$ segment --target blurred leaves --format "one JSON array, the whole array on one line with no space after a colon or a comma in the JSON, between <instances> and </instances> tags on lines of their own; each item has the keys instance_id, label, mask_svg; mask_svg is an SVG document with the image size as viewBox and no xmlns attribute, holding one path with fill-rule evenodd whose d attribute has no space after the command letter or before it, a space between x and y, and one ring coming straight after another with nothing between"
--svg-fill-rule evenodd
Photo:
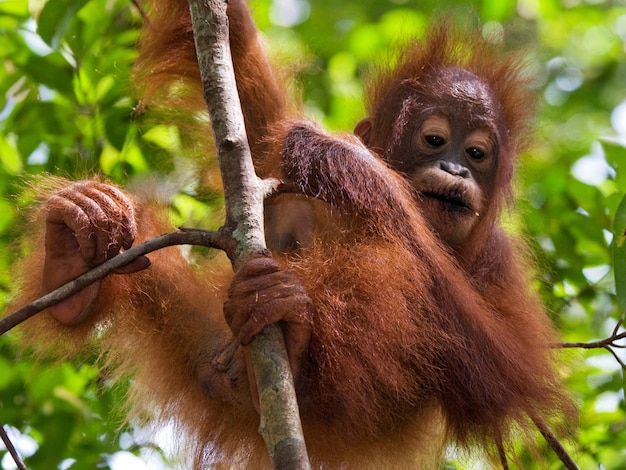
<instances>
[{"instance_id":1,"label":"blurred leaves","mask_svg":"<svg viewBox=\"0 0 626 470\"><path fill-rule=\"evenodd\" d=\"M613 247L613 257L615 272L616 292L622 311L626 311L626 198L624 198L617 210L615 218L613 233L614 238Z\"/></svg>"},{"instance_id":2,"label":"blurred leaves","mask_svg":"<svg viewBox=\"0 0 626 470\"><path fill-rule=\"evenodd\" d=\"M45 5L41 12L37 22L38 26L37 31L42 40L44 41L54 49L58 48L68 29L73 18L78 10L80 10L87 2L87 0L49 0Z\"/></svg>"}]
</instances>

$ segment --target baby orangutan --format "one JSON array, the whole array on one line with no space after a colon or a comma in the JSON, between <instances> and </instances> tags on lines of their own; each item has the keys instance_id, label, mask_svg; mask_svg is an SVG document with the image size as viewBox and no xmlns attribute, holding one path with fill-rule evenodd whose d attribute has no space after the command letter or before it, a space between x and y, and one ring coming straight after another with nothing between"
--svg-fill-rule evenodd
<instances>
[{"instance_id":1,"label":"baby orangutan","mask_svg":"<svg viewBox=\"0 0 626 470\"><path fill-rule=\"evenodd\" d=\"M174 247L138 259L120 273L94 284L25 325L27 336L41 351L53 349L65 358L96 344L109 373L118 378L132 372L131 412L173 425L193 448L196 467L256 468L269 463L259 434L253 384L248 380L247 346L266 324L281 324L294 374L306 443L314 468L440 468L447 443L499 452L502 463L513 434L530 434L532 422L559 422L572 415L572 406L555 369L550 345L556 342L556 335L532 286L520 244L498 227L498 218L510 194L514 160L525 135L531 98L518 62L498 54L488 42L471 33L458 34L448 26L433 26L425 40L406 46L393 69L381 71L367 92L369 116L356 125L355 135L332 135L291 111L285 92L271 69L244 0L230 0L228 8L232 50L237 82L255 167L260 177L279 177L299 194L279 194L266 202L266 240L273 256L244 260L234 275L227 259L218 257L192 267ZM46 248L29 259L24 299L55 288L134 244L170 230L162 209L97 179L75 183L61 182L44 199L41 230L33 240ZM166 105L170 97L187 113L200 110L202 101L188 8L186 0L153 0L142 44L137 76L147 103ZM188 95L168 96L173 84Z\"/></svg>"}]
</instances>

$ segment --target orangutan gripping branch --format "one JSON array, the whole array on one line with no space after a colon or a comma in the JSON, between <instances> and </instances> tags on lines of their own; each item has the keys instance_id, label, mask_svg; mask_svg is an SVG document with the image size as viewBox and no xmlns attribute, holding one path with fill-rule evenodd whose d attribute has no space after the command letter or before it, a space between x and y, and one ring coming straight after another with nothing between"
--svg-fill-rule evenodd
<instances>
[{"instance_id":1,"label":"orangutan gripping branch","mask_svg":"<svg viewBox=\"0 0 626 470\"><path fill-rule=\"evenodd\" d=\"M280 177L295 194L285 193L266 201L266 239L274 257L248 259L234 275L225 258L191 267L175 248L163 250L78 294L25 325L32 343L42 351L53 348L65 357L94 344L104 352L105 364L114 376L134 374L131 391L132 413L177 425L193 449L196 466L254 467L267 460L263 443L256 431L258 420L246 346L266 324L277 323L283 327L294 373L307 446L315 468L439 468L446 443L490 449L504 448L514 432L528 433L530 418L549 422L570 417L572 408L553 365L550 347L556 336L531 286L522 252L497 223L504 203L510 198L514 158L525 135L531 98L518 62L502 56L478 36L464 32L461 38L446 26L434 26L424 41L407 45L394 69L381 71L368 91L369 116L356 125L355 135L333 135L297 116L266 57L244 0L229 1L231 43L238 87L255 164L260 177ZM48 291L131 245L169 230L157 207L96 180L69 184L47 195L38 216L43 230L33 239L46 247L29 258L24 299ZM184 114L203 108L187 3L183 0L153 0L138 63L137 78L147 104L179 106Z\"/></svg>"}]
</instances>

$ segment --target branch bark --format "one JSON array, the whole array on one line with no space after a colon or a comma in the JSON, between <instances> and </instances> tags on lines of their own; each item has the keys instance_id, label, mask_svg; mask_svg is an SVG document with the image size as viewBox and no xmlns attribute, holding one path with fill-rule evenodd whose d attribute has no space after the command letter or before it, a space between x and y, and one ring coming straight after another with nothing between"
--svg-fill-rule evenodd
<instances>
[{"instance_id":1,"label":"branch bark","mask_svg":"<svg viewBox=\"0 0 626 470\"><path fill-rule=\"evenodd\" d=\"M559 458L567 470L581 470L556 436L550 429L543 419L533 416L531 418L542 435Z\"/></svg>"},{"instance_id":2,"label":"branch bark","mask_svg":"<svg viewBox=\"0 0 626 470\"><path fill-rule=\"evenodd\" d=\"M18 469L19 470L28 470L16 449L8 436L3 424L0 422L0 437L2 440L14 461Z\"/></svg>"},{"instance_id":3,"label":"branch bark","mask_svg":"<svg viewBox=\"0 0 626 470\"><path fill-rule=\"evenodd\" d=\"M29 304L21 308L12 314L0 320L0 336L34 315L66 299L91 284L103 278L142 255L170 246L183 244L205 246L220 249L228 253L232 253L235 245L233 239L220 231L211 231L192 229L181 229L180 231L172 232L147 241L120 254L101 264L75 279L46 294Z\"/></svg>"},{"instance_id":4,"label":"branch bark","mask_svg":"<svg viewBox=\"0 0 626 470\"><path fill-rule=\"evenodd\" d=\"M226 219L223 228L237 243L230 259L236 271L241 260L251 256L267 256L271 253L266 249L263 225L263 202L267 189L267 184L256 176L253 165L238 94L230 50L226 0L189 0L197 54L204 94L212 124L225 195ZM260 429L275 469L306 469L310 468L301 426L297 402L282 332L276 325L269 325L257 336L250 346L259 393L261 420Z\"/></svg>"}]
</instances>

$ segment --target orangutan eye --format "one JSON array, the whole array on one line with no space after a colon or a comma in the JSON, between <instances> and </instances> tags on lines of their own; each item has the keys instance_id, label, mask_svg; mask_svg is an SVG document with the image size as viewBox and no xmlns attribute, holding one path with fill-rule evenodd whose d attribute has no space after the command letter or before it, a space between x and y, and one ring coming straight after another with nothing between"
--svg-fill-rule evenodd
<instances>
[{"instance_id":1,"label":"orangutan eye","mask_svg":"<svg viewBox=\"0 0 626 470\"><path fill-rule=\"evenodd\" d=\"M481 149L477 147L470 147L466 149L466 151L467 155L473 159L478 160L479 160L485 157L485 152Z\"/></svg>"},{"instance_id":2,"label":"orangutan eye","mask_svg":"<svg viewBox=\"0 0 626 470\"><path fill-rule=\"evenodd\" d=\"M441 116L434 115L426 118L419 128L419 144L422 149L428 152L428 149L439 149L445 146L450 142L451 136L451 131L447 119Z\"/></svg>"},{"instance_id":3,"label":"orangutan eye","mask_svg":"<svg viewBox=\"0 0 626 470\"><path fill-rule=\"evenodd\" d=\"M432 146L433 147L440 147L445 144L445 140L443 137L436 135L426 135L424 138L428 145Z\"/></svg>"}]
</instances>

